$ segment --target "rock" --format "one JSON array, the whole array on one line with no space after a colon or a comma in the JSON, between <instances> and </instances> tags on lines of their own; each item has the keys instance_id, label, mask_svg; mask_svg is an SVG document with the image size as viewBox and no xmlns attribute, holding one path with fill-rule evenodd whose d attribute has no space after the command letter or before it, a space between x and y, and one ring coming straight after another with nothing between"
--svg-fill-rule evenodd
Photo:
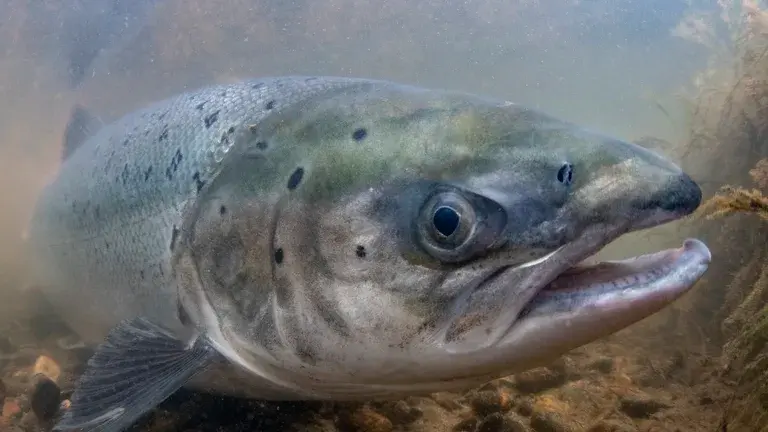
<instances>
[{"instance_id":1,"label":"rock","mask_svg":"<svg viewBox=\"0 0 768 432\"><path fill-rule=\"evenodd\" d=\"M38 375L30 396L30 403L32 410L39 419L45 421L51 420L55 416L59 409L61 400L61 392L57 384L45 375Z\"/></svg>"},{"instance_id":2,"label":"rock","mask_svg":"<svg viewBox=\"0 0 768 432\"><path fill-rule=\"evenodd\" d=\"M636 428L631 425L612 420L602 420L590 427L586 432L635 432Z\"/></svg>"},{"instance_id":3,"label":"rock","mask_svg":"<svg viewBox=\"0 0 768 432\"><path fill-rule=\"evenodd\" d=\"M52 381L57 382L61 374L61 369L57 363L52 359L48 356L42 355L36 361L33 368L33 374L41 374L46 376L52 380Z\"/></svg>"},{"instance_id":4,"label":"rock","mask_svg":"<svg viewBox=\"0 0 768 432\"><path fill-rule=\"evenodd\" d=\"M531 398L520 399L515 410L520 414L527 417L532 415L534 408L534 402Z\"/></svg>"},{"instance_id":5,"label":"rock","mask_svg":"<svg viewBox=\"0 0 768 432\"><path fill-rule=\"evenodd\" d=\"M614 359L607 357L602 357L592 362L589 366L590 369L598 371L605 374L608 374L612 372L614 368Z\"/></svg>"},{"instance_id":6,"label":"rock","mask_svg":"<svg viewBox=\"0 0 768 432\"><path fill-rule=\"evenodd\" d=\"M631 418L648 418L655 413L663 409L669 408L668 404L656 400L647 395L639 394L633 394L620 397L620 410Z\"/></svg>"},{"instance_id":7,"label":"rock","mask_svg":"<svg viewBox=\"0 0 768 432\"><path fill-rule=\"evenodd\" d=\"M529 428L520 419L515 416L505 416L500 413L494 413L481 420L477 427L476 432L528 432Z\"/></svg>"},{"instance_id":8,"label":"rock","mask_svg":"<svg viewBox=\"0 0 768 432\"><path fill-rule=\"evenodd\" d=\"M423 416L423 412L418 408L410 406L406 401L401 400L394 402L385 402L377 405L376 407L379 412L387 417L395 425L406 425L414 422Z\"/></svg>"},{"instance_id":9,"label":"rock","mask_svg":"<svg viewBox=\"0 0 768 432\"><path fill-rule=\"evenodd\" d=\"M12 375L8 376L3 379L6 397L11 397L20 395L25 393L29 387L31 381L31 377L28 373L24 372L19 372Z\"/></svg>"},{"instance_id":10,"label":"rock","mask_svg":"<svg viewBox=\"0 0 768 432\"><path fill-rule=\"evenodd\" d=\"M453 427L453 432L472 432L476 431L476 428L479 420L475 417L471 417L461 421Z\"/></svg>"},{"instance_id":11,"label":"rock","mask_svg":"<svg viewBox=\"0 0 768 432\"><path fill-rule=\"evenodd\" d=\"M13 418L19 416L21 413L21 409L18 403L15 399L11 398L6 398L3 404L2 411L2 416L5 418Z\"/></svg>"},{"instance_id":12,"label":"rock","mask_svg":"<svg viewBox=\"0 0 768 432\"><path fill-rule=\"evenodd\" d=\"M562 386L566 381L566 374L564 368L561 370L555 370L548 368L537 368L515 375L515 381L514 385L516 389L522 393L538 393L550 389Z\"/></svg>"},{"instance_id":13,"label":"rock","mask_svg":"<svg viewBox=\"0 0 768 432\"><path fill-rule=\"evenodd\" d=\"M456 411L465 407L462 404L458 402L456 396L452 394L448 393L437 393L432 395L431 394L431 399L440 406L445 409L449 411Z\"/></svg>"},{"instance_id":14,"label":"rock","mask_svg":"<svg viewBox=\"0 0 768 432\"><path fill-rule=\"evenodd\" d=\"M52 426L47 424L37 418L35 414L31 412L27 412L20 418L22 419L18 422L22 430L29 432L37 432L41 430L50 430Z\"/></svg>"},{"instance_id":15,"label":"rock","mask_svg":"<svg viewBox=\"0 0 768 432\"><path fill-rule=\"evenodd\" d=\"M393 424L389 419L368 407L361 407L342 419L339 425L339 430L347 432L392 432L394 428Z\"/></svg>"},{"instance_id":16,"label":"rock","mask_svg":"<svg viewBox=\"0 0 768 432\"><path fill-rule=\"evenodd\" d=\"M512 428L511 430L515 432L530 432L530 427L526 423L523 418L513 413L509 413L506 417L506 421Z\"/></svg>"},{"instance_id":17,"label":"rock","mask_svg":"<svg viewBox=\"0 0 768 432\"><path fill-rule=\"evenodd\" d=\"M470 395L470 405L473 411L480 417L484 417L497 412L507 411L511 406L511 398L506 392L492 391L481 391Z\"/></svg>"},{"instance_id":18,"label":"rock","mask_svg":"<svg viewBox=\"0 0 768 432\"><path fill-rule=\"evenodd\" d=\"M531 426L534 431L539 432L572 432L575 430L563 420L559 414L552 412L540 411L534 413L531 419Z\"/></svg>"},{"instance_id":19,"label":"rock","mask_svg":"<svg viewBox=\"0 0 768 432\"><path fill-rule=\"evenodd\" d=\"M0 379L0 402L1 404L4 400L6 396L6 387L2 379Z\"/></svg>"}]
</instances>

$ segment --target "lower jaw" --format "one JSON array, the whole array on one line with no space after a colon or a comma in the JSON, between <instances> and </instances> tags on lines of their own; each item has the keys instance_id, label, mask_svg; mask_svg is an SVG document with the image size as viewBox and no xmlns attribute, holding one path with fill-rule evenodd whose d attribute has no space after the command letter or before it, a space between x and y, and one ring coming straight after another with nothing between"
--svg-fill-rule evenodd
<instances>
[{"instance_id":1,"label":"lower jaw","mask_svg":"<svg viewBox=\"0 0 768 432\"><path fill-rule=\"evenodd\" d=\"M557 300L577 296L582 297L584 303L602 296L646 287L653 284L659 289L692 279L698 279L702 271L701 266L707 267L711 259L711 255L706 245L697 239L687 239L680 248L663 250L622 260L577 265L559 275L556 279L543 288L525 308L525 313L534 313L542 306Z\"/></svg>"},{"instance_id":2,"label":"lower jaw","mask_svg":"<svg viewBox=\"0 0 768 432\"><path fill-rule=\"evenodd\" d=\"M706 271L711 260L711 254L705 244L695 239L688 239L679 249L671 249L619 261L610 261L588 266L577 266L562 274L542 290L530 301L499 343L521 345L537 344L537 349L545 350L548 345L553 350L567 350L612 334L663 309L690 290Z\"/></svg>"}]
</instances>

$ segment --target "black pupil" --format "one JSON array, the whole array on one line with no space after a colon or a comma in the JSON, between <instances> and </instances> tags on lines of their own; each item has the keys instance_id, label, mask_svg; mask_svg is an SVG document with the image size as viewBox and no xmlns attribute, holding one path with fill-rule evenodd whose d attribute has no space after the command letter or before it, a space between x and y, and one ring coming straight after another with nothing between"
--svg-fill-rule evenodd
<instances>
[{"instance_id":1,"label":"black pupil","mask_svg":"<svg viewBox=\"0 0 768 432\"><path fill-rule=\"evenodd\" d=\"M573 169L571 164L565 163L559 170L557 174L557 178L559 182L567 184L571 184L573 177Z\"/></svg>"},{"instance_id":2,"label":"black pupil","mask_svg":"<svg viewBox=\"0 0 768 432\"><path fill-rule=\"evenodd\" d=\"M458 229L460 221L460 214L453 208L444 206L437 209L434 214L433 219L433 223L436 230L445 237L449 237L451 235Z\"/></svg>"}]
</instances>

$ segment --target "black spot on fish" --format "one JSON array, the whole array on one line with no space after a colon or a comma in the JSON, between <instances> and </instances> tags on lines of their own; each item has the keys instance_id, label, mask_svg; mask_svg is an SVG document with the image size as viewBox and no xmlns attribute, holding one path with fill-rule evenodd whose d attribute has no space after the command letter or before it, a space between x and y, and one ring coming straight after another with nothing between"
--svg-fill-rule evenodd
<instances>
[{"instance_id":1,"label":"black spot on fish","mask_svg":"<svg viewBox=\"0 0 768 432\"><path fill-rule=\"evenodd\" d=\"M316 354L312 347L308 343L297 341L294 351L295 353L303 362L313 366L316 365Z\"/></svg>"},{"instance_id":2,"label":"black spot on fish","mask_svg":"<svg viewBox=\"0 0 768 432\"><path fill-rule=\"evenodd\" d=\"M206 182L202 180L201 179L199 172L195 172L193 176L193 180L195 181L196 185L196 191L199 193L204 186L205 186Z\"/></svg>"},{"instance_id":3,"label":"black spot on fish","mask_svg":"<svg viewBox=\"0 0 768 432\"><path fill-rule=\"evenodd\" d=\"M188 326L191 324L191 320L189 316L182 306L181 302L177 300L177 316L179 320L184 326Z\"/></svg>"},{"instance_id":4,"label":"black spot on fish","mask_svg":"<svg viewBox=\"0 0 768 432\"><path fill-rule=\"evenodd\" d=\"M358 245L356 248L356 256L361 259L366 257L367 255L367 253L365 247L361 245Z\"/></svg>"},{"instance_id":5,"label":"black spot on fish","mask_svg":"<svg viewBox=\"0 0 768 432\"><path fill-rule=\"evenodd\" d=\"M180 149L177 150L172 158L169 166L166 170L166 176L168 180L172 180L174 175L177 171L180 164L183 159L183 155Z\"/></svg>"},{"instance_id":6,"label":"black spot on fish","mask_svg":"<svg viewBox=\"0 0 768 432\"><path fill-rule=\"evenodd\" d=\"M129 174L129 168L128 164L125 164L121 173L120 178L121 180L123 185L124 185L128 184L130 172Z\"/></svg>"},{"instance_id":7,"label":"black spot on fish","mask_svg":"<svg viewBox=\"0 0 768 432\"><path fill-rule=\"evenodd\" d=\"M269 147L268 146L267 142L263 141L259 141L256 143L256 147L260 150L265 150Z\"/></svg>"},{"instance_id":8,"label":"black spot on fish","mask_svg":"<svg viewBox=\"0 0 768 432\"><path fill-rule=\"evenodd\" d=\"M105 249L108 250L111 248L111 243L107 241L105 243Z\"/></svg>"},{"instance_id":9,"label":"black spot on fish","mask_svg":"<svg viewBox=\"0 0 768 432\"><path fill-rule=\"evenodd\" d=\"M304 173L304 169L302 167L298 167L290 176L288 181L287 186L289 190L295 190L298 186L303 178Z\"/></svg>"},{"instance_id":10,"label":"black spot on fish","mask_svg":"<svg viewBox=\"0 0 768 432\"><path fill-rule=\"evenodd\" d=\"M148 181L154 167L150 166L144 171L144 180L145 182Z\"/></svg>"},{"instance_id":11,"label":"black spot on fish","mask_svg":"<svg viewBox=\"0 0 768 432\"><path fill-rule=\"evenodd\" d=\"M275 101L273 100L271 100L266 103L265 108L267 110L272 110L275 106Z\"/></svg>"},{"instance_id":12,"label":"black spot on fish","mask_svg":"<svg viewBox=\"0 0 768 432\"><path fill-rule=\"evenodd\" d=\"M227 210L226 206L222 205L221 204L219 211L220 215L222 215L226 214Z\"/></svg>"},{"instance_id":13,"label":"black spot on fish","mask_svg":"<svg viewBox=\"0 0 768 432\"><path fill-rule=\"evenodd\" d=\"M159 141L161 142L167 139L169 131L168 132L168 127L169 126L165 125L159 137Z\"/></svg>"},{"instance_id":14,"label":"black spot on fish","mask_svg":"<svg viewBox=\"0 0 768 432\"><path fill-rule=\"evenodd\" d=\"M222 91L220 94L220 97L224 98L224 97L228 96L227 95L226 91Z\"/></svg>"},{"instance_id":15,"label":"black spot on fish","mask_svg":"<svg viewBox=\"0 0 768 432\"><path fill-rule=\"evenodd\" d=\"M167 113L168 112L163 112L165 113L161 113L158 117L158 120L162 120L166 117Z\"/></svg>"},{"instance_id":16,"label":"black spot on fish","mask_svg":"<svg viewBox=\"0 0 768 432\"><path fill-rule=\"evenodd\" d=\"M218 117L220 110L218 110L204 118L205 128L209 128L214 124L215 124L218 119Z\"/></svg>"},{"instance_id":17,"label":"black spot on fish","mask_svg":"<svg viewBox=\"0 0 768 432\"><path fill-rule=\"evenodd\" d=\"M173 251L175 247L175 244L177 240L179 233L179 229L174 225L172 229L172 234L170 244L170 250Z\"/></svg>"},{"instance_id":18,"label":"black spot on fish","mask_svg":"<svg viewBox=\"0 0 768 432\"><path fill-rule=\"evenodd\" d=\"M142 269L140 272L140 278L143 280L145 280L145 273Z\"/></svg>"},{"instance_id":19,"label":"black spot on fish","mask_svg":"<svg viewBox=\"0 0 768 432\"><path fill-rule=\"evenodd\" d=\"M206 102L202 102L195 106L196 110L202 111Z\"/></svg>"},{"instance_id":20,"label":"black spot on fish","mask_svg":"<svg viewBox=\"0 0 768 432\"><path fill-rule=\"evenodd\" d=\"M284 252L282 248L277 248L274 254L274 259L277 264L281 264L283 262L284 258Z\"/></svg>"},{"instance_id":21,"label":"black spot on fish","mask_svg":"<svg viewBox=\"0 0 768 432\"><path fill-rule=\"evenodd\" d=\"M100 217L100 206L97 205L94 209L94 214L96 219L99 219Z\"/></svg>"},{"instance_id":22,"label":"black spot on fish","mask_svg":"<svg viewBox=\"0 0 768 432\"><path fill-rule=\"evenodd\" d=\"M123 145L124 146L128 146L129 144L129 140L127 137L125 140L124 138Z\"/></svg>"},{"instance_id":23,"label":"black spot on fish","mask_svg":"<svg viewBox=\"0 0 768 432\"><path fill-rule=\"evenodd\" d=\"M352 137L355 141L359 142L363 140L367 137L368 133L366 129L364 128L360 128L358 129L357 129L353 132Z\"/></svg>"},{"instance_id":24,"label":"black spot on fish","mask_svg":"<svg viewBox=\"0 0 768 432\"><path fill-rule=\"evenodd\" d=\"M220 140L220 144L223 145L229 144L230 142L229 136L233 134L235 132L235 128L234 127L230 127L226 132L222 134L222 136Z\"/></svg>"}]
</instances>

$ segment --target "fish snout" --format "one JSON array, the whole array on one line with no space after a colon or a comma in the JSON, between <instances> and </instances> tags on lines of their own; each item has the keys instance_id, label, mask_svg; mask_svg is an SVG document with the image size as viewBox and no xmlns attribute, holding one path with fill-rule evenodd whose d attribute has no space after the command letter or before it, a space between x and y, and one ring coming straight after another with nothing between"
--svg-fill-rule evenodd
<instances>
[{"instance_id":1,"label":"fish snout","mask_svg":"<svg viewBox=\"0 0 768 432\"><path fill-rule=\"evenodd\" d=\"M694 212L700 206L702 199L702 191L698 184L686 173L680 172L670 177L665 186L653 195L646 205L644 209L658 209L678 217L686 216Z\"/></svg>"}]
</instances>

